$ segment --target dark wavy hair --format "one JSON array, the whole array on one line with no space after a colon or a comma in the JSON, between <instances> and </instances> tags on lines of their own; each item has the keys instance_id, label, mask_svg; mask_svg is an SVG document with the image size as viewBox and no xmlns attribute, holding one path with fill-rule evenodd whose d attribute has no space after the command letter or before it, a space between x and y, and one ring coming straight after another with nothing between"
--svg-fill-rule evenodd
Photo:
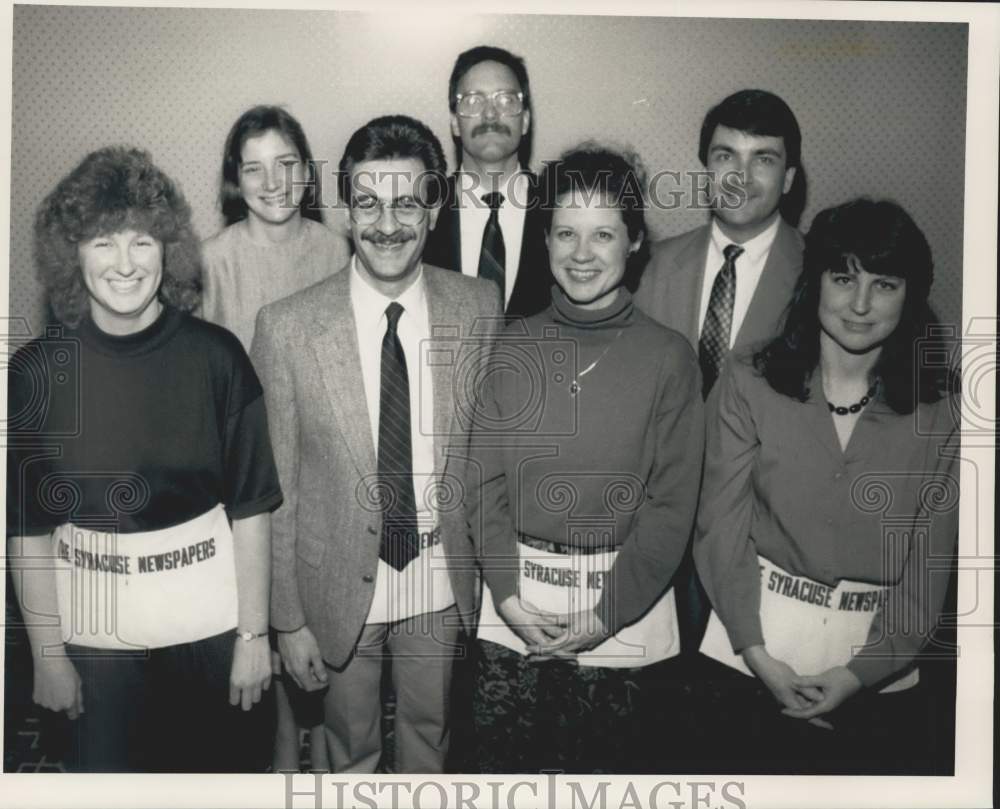
<instances>
[{"instance_id":1,"label":"dark wavy hair","mask_svg":"<svg viewBox=\"0 0 1000 809\"><path fill-rule=\"evenodd\" d=\"M405 115L390 115L375 118L354 132L348 142L339 164L340 199L348 205L351 200L351 172L354 166L364 161L414 158L422 162L426 173L427 183L427 204L434 205L442 198L446 180L446 163L441 143L431 130L420 121Z\"/></svg>"},{"instance_id":2,"label":"dark wavy hair","mask_svg":"<svg viewBox=\"0 0 1000 809\"><path fill-rule=\"evenodd\" d=\"M619 209L630 240L635 241L645 235L646 185L646 172L638 155L630 151L614 149L594 141L586 141L565 152L557 160L546 163L539 179L542 203L542 219L545 231L550 232L553 214L560 196L577 190L588 195L600 195L612 206ZM624 282L631 291L635 290L639 275L648 258L648 240L643 239L640 249L628 257Z\"/></svg>"},{"instance_id":3,"label":"dark wavy hair","mask_svg":"<svg viewBox=\"0 0 1000 809\"><path fill-rule=\"evenodd\" d=\"M906 281L904 305L899 324L886 341L871 375L881 381L881 394L889 406L899 414L912 413L918 402L932 402L959 388L959 374L938 361L931 367L920 365L920 357L946 356L937 318L927 301L934 275L931 251L924 234L901 206L891 201L860 198L823 211L816 215L805 241L804 268L796 286L781 335L754 355L754 364L775 391L804 402L809 396L807 381L819 362L821 328L818 313L822 278L825 272L846 270L852 256L869 273L899 277Z\"/></svg>"},{"instance_id":4,"label":"dark wavy hair","mask_svg":"<svg viewBox=\"0 0 1000 809\"><path fill-rule=\"evenodd\" d=\"M785 219L794 225L798 225L806 200L806 175L801 163L801 132L795 115L784 100L769 91L757 89L745 89L732 94L710 109L704 118L700 132L698 156L702 164L707 166L709 144L717 127L721 125L752 135L778 137L783 139L786 155L786 168L796 168L791 188L781 198L779 208Z\"/></svg>"},{"instance_id":5,"label":"dark wavy hair","mask_svg":"<svg viewBox=\"0 0 1000 809\"><path fill-rule=\"evenodd\" d=\"M83 281L78 245L97 236L117 233L129 229L149 234L163 246L163 276L158 295L160 300L184 311L191 311L199 305L201 293L201 265L198 239L192 228L190 207L176 184L155 165L147 152L123 146L111 146L91 153L43 200L36 214L34 230L35 259L39 279L46 291L49 304L55 317L66 326L76 327L89 310L90 298Z\"/></svg>"},{"instance_id":6,"label":"dark wavy hair","mask_svg":"<svg viewBox=\"0 0 1000 809\"><path fill-rule=\"evenodd\" d=\"M505 66L512 72L521 88L524 109L532 113L528 131L521 139L518 151L519 160L522 166L527 167L530 162L534 124L530 85L525 59L499 47L488 45L480 45L464 51L457 57L449 79L448 94L449 110L454 114L457 106L457 87L463 76L476 65L489 60ZM459 138L452 137L456 148L457 162L461 162L461 142Z\"/></svg>"},{"instance_id":7,"label":"dark wavy hair","mask_svg":"<svg viewBox=\"0 0 1000 809\"><path fill-rule=\"evenodd\" d=\"M244 112L233 125L227 136L224 148L220 194L220 203L226 226L247 219L248 208L239 188L239 171L242 160L242 149L247 138L260 135L270 130L277 130L294 145L307 169L309 180L305 187L299 207L302 216L322 223L320 178L305 134L299 122L282 107L267 105L258 105Z\"/></svg>"}]
</instances>

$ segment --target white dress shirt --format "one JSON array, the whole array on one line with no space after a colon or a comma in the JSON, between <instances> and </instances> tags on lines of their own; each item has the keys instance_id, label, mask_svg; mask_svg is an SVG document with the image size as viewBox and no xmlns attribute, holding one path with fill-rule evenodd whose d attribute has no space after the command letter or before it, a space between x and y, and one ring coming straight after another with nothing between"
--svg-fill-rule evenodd
<instances>
[{"instance_id":1,"label":"white dress shirt","mask_svg":"<svg viewBox=\"0 0 1000 809\"><path fill-rule=\"evenodd\" d=\"M459 215L462 274L477 277L483 235L490 213L490 208L481 197L492 190L479 187L477 176L460 168L457 174L456 189L460 211ZM498 189L505 197L498 214L499 225L503 235L505 250L505 277L504 306L509 302L517 275L523 237L523 231L528 201L529 179L527 173L520 169L509 177L505 187Z\"/></svg>"},{"instance_id":2,"label":"white dress shirt","mask_svg":"<svg viewBox=\"0 0 1000 809\"><path fill-rule=\"evenodd\" d=\"M398 320L397 333L405 355L410 392L410 413L413 480L421 544L420 555L400 572L379 558L374 595L366 623L386 623L444 609L455 603L444 554L437 531L437 518L432 497L426 496L434 490L434 433L420 429L422 425L433 424L433 381L426 350L421 350L431 335L422 266L415 282L396 299L386 297L366 280L354 257L351 262L350 293L356 328L361 366L373 445L377 454L380 405L381 349L387 326L386 308L394 300L405 309Z\"/></svg>"},{"instance_id":3,"label":"white dress shirt","mask_svg":"<svg viewBox=\"0 0 1000 809\"><path fill-rule=\"evenodd\" d=\"M740 245L745 250L735 261L736 288L732 323L729 335L729 348L733 347L737 335L749 308L751 300L761 276L780 223L780 217L776 217L775 221L766 229L756 236ZM725 261L723 249L733 242L725 236L714 217L711 226L711 236L707 253L699 309L698 331L700 336L706 316L713 284Z\"/></svg>"}]
</instances>

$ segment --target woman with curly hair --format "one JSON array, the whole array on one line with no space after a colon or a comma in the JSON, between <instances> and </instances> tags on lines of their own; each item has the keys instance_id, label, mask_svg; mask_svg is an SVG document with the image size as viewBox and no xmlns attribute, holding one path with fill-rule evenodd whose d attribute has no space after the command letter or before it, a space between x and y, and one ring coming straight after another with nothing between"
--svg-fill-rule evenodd
<instances>
[{"instance_id":1,"label":"woman with curly hair","mask_svg":"<svg viewBox=\"0 0 1000 809\"><path fill-rule=\"evenodd\" d=\"M204 281L203 317L230 329L250 351L257 311L263 306L312 285L343 268L351 255L346 237L323 225L320 177L305 134L298 120L280 106L258 105L241 114L228 133L223 151L220 202L226 228L203 243Z\"/></svg>"},{"instance_id":2,"label":"woman with curly hair","mask_svg":"<svg viewBox=\"0 0 1000 809\"><path fill-rule=\"evenodd\" d=\"M548 310L510 325L500 339L484 387L472 437L472 456L482 477L470 494L470 520L486 583L478 635L478 662L474 709L480 770L490 772L636 772L650 769L649 748L639 726L650 707L647 672L670 675L660 664L679 653L674 594L668 587L693 527L703 451L701 383L697 358L683 336L654 322L635 307L624 282L632 265L640 265L644 232L644 179L636 158L587 142L548 165L542 175L549 261L556 283Z\"/></svg>"},{"instance_id":3,"label":"woman with curly hair","mask_svg":"<svg viewBox=\"0 0 1000 809\"><path fill-rule=\"evenodd\" d=\"M931 698L919 682L918 657L940 614L949 578L945 571L957 538L958 400L928 298L933 275L931 252L924 235L903 208L891 202L858 199L818 214L806 239L804 266L782 334L753 355L731 359L714 393L719 415L708 422L705 477L693 556L715 609L701 649L716 673L705 686L717 704L699 713L713 733L706 745L721 771L926 772L929 758L926 745L941 733L928 717Z\"/></svg>"},{"instance_id":4,"label":"woman with curly hair","mask_svg":"<svg viewBox=\"0 0 1000 809\"><path fill-rule=\"evenodd\" d=\"M7 533L12 571L33 654L35 702L73 719L76 752L71 767L83 771L236 771L254 768L252 742L261 740L259 702L271 676L268 644L269 514L283 499L273 463L261 388L244 350L232 334L188 314L199 302L200 264L188 206L175 184L140 150L112 146L90 153L41 204L35 224L37 266L58 324L17 352L10 369Z\"/></svg>"}]
</instances>

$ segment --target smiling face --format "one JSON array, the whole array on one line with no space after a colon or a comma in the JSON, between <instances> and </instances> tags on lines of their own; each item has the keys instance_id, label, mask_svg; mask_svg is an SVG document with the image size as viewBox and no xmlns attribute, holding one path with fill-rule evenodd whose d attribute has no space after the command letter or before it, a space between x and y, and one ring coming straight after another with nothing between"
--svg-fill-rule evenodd
<instances>
[{"instance_id":1,"label":"smiling face","mask_svg":"<svg viewBox=\"0 0 1000 809\"><path fill-rule=\"evenodd\" d=\"M414 280L429 233L436 221L439 208L427 207L421 220L413 224L400 224L392 207L411 208L415 205L423 206L428 182L423 162L415 157L361 161L350 169L351 205L347 215L360 269L374 287L391 297L400 295ZM377 208L377 219L370 224L358 224L350 209L368 209Z\"/></svg>"},{"instance_id":2,"label":"smiling face","mask_svg":"<svg viewBox=\"0 0 1000 809\"><path fill-rule=\"evenodd\" d=\"M79 244L78 251L84 284L90 296L90 311L95 324L106 333L120 335L135 333L152 324L161 310L157 295L162 277L162 262L163 252L161 243L147 233L133 230L125 230L114 234L98 236Z\"/></svg>"},{"instance_id":3,"label":"smiling face","mask_svg":"<svg viewBox=\"0 0 1000 809\"><path fill-rule=\"evenodd\" d=\"M247 137L244 141L240 152L239 181L239 191L247 205L250 215L262 223L280 225L298 215L307 176L306 168L294 144L278 130L270 129L260 134Z\"/></svg>"},{"instance_id":4,"label":"smiling face","mask_svg":"<svg viewBox=\"0 0 1000 809\"><path fill-rule=\"evenodd\" d=\"M900 323L906 295L906 280L895 276L871 274L865 270L853 256L848 259L848 268L827 271L822 274L818 315L822 331L821 341L831 348L836 347L851 354L864 354L879 349Z\"/></svg>"},{"instance_id":5,"label":"smiling face","mask_svg":"<svg viewBox=\"0 0 1000 809\"><path fill-rule=\"evenodd\" d=\"M560 287L572 302L584 309L600 309L612 303L623 280L628 256L640 247L641 238L631 242L620 209L609 205L599 196L584 194L574 191L560 196L552 215L551 229L546 235L552 273Z\"/></svg>"},{"instance_id":6,"label":"smiling face","mask_svg":"<svg viewBox=\"0 0 1000 809\"><path fill-rule=\"evenodd\" d=\"M508 162L516 163L518 151L522 137L527 134L530 123L530 110L524 109L519 115L501 116L492 102L488 102L480 115L473 117L462 117L453 112L450 117L453 136L461 140L463 164L467 169L472 165L484 168ZM505 65L492 61L483 61L470 68L457 83L457 94L479 92L489 96L500 89L516 93L523 90L513 72Z\"/></svg>"},{"instance_id":7,"label":"smiling face","mask_svg":"<svg viewBox=\"0 0 1000 809\"><path fill-rule=\"evenodd\" d=\"M794 180L795 168L786 168L786 153L783 137L756 135L720 125L714 131L707 150L707 167L714 175L711 188L714 214L726 236L736 242L745 242L766 229L779 214L778 208L782 195L789 191Z\"/></svg>"}]
</instances>

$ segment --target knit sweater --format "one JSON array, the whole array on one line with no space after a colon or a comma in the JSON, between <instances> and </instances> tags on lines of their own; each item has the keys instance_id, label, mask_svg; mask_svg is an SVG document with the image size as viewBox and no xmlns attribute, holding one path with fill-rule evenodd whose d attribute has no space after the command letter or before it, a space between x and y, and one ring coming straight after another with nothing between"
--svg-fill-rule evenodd
<instances>
[{"instance_id":1,"label":"knit sweater","mask_svg":"<svg viewBox=\"0 0 1000 809\"><path fill-rule=\"evenodd\" d=\"M233 224L203 243L204 291L200 315L207 320L225 327L236 334L246 351L250 351L257 312L264 306L314 284L343 268L350 258L350 250L345 239L319 222L303 218L301 230L295 238L282 242L256 242L251 239L246 220Z\"/></svg>"}]
</instances>

